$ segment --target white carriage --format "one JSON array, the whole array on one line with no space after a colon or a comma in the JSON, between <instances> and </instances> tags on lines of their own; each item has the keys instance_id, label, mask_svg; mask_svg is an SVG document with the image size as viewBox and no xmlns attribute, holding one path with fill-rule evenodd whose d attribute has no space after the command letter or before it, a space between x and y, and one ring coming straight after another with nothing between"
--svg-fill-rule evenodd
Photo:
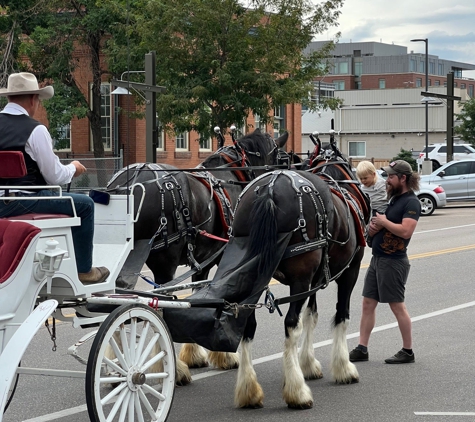
<instances>
[{"instance_id":1,"label":"white carriage","mask_svg":"<svg viewBox=\"0 0 475 422\"><path fill-rule=\"evenodd\" d=\"M0 248L0 318L0 422L12 396L20 374L28 374L85 378L86 399L90 420L99 422L112 421L163 421L167 418L173 399L175 383L175 357L173 343L166 325L159 313L160 307L189 307L187 302L161 300L159 296L150 298L137 295L115 295L115 280L133 246L133 224L138 216L133 214L133 195L111 195L109 205L95 204L95 224L93 265L110 268L110 275L104 283L85 285L78 279L71 228L80 224L80 218L76 216L44 215L32 214L0 220L0 234L3 238ZM37 331L51 316L59 320L72 322L74 327L98 325L98 330L88 334L67 351L81 361L76 352L77 346L94 337L84 372L18 367L22 356ZM13 177L11 171L25 171L11 163L11 153L1 152L0 178ZM15 201L30 200L24 197L4 196L1 200ZM13 186L0 186L0 190L7 191L22 188ZM71 308L75 311L67 317L61 310ZM15 246L13 253L10 245L13 238ZM61 187L54 187L61 197Z\"/></svg>"}]
</instances>

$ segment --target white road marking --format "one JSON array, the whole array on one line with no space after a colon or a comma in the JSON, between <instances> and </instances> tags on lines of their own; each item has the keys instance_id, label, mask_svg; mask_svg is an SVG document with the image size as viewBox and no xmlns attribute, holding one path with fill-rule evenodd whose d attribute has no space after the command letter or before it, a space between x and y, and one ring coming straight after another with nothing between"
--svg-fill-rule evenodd
<instances>
[{"instance_id":1,"label":"white road marking","mask_svg":"<svg viewBox=\"0 0 475 422\"><path fill-rule=\"evenodd\" d=\"M83 405L72 408L22 421L23 422L48 422L56 420L60 418L65 417L82 412L87 411L86 405ZM411 318L412 322L416 322L449 313L475 306L475 301L474 301L463 304L454 306ZM203 379L222 374L227 373L227 371L217 370L212 370L199 374L193 375L193 380ZM279 353L252 360L254 365L255 365L282 358L282 353ZM475 415L475 413L466 413L462 412L458 413L450 412L451 413L435 412L415 412L415 414L420 415ZM375 327L372 333L388 330L397 327L397 322ZM313 344L314 349L324 347L332 344L332 340L327 340ZM359 332L348 334L347 339L355 338L359 336Z\"/></svg>"},{"instance_id":2,"label":"white road marking","mask_svg":"<svg viewBox=\"0 0 475 422\"><path fill-rule=\"evenodd\" d=\"M475 412L414 412L415 415L422 416L429 416L427 415L434 416L475 416Z\"/></svg>"},{"instance_id":3,"label":"white road marking","mask_svg":"<svg viewBox=\"0 0 475 422\"><path fill-rule=\"evenodd\" d=\"M461 228L465 228L475 226L475 222L474 224L470 224L457 226L447 227L429 230L422 230L414 232L413 235L423 234L428 233L442 231L457 229Z\"/></svg>"}]
</instances>

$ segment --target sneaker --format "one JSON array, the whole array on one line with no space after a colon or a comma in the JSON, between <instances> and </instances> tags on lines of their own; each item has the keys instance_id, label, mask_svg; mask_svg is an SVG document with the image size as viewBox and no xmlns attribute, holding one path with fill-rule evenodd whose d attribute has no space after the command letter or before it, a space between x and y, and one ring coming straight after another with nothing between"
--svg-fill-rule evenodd
<instances>
[{"instance_id":1,"label":"sneaker","mask_svg":"<svg viewBox=\"0 0 475 422\"><path fill-rule=\"evenodd\" d=\"M107 278L111 272L105 267L92 267L88 273L78 273L79 280L84 284L95 284L104 282Z\"/></svg>"},{"instance_id":2,"label":"sneaker","mask_svg":"<svg viewBox=\"0 0 475 422\"><path fill-rule=\"evenodd\" d=\"M364 352L359 348L357 347L351 351L349 355L349 358L350 362L354 362L367 361L369 360L369 352Z\"/></svg>"},{"instance_id":3,"label":"sneaker","mask_svg":"<svg viewBox=\"0 0 475 422\"><path fill-rule=\"evenodd\" d=\"M400 351L399 351L393 356L387 359L385 359L385 363L390 364L398 364L411 363L415 362L415 358L414 353L410 354L401 349Z\"/></svg>"}]
</instances>

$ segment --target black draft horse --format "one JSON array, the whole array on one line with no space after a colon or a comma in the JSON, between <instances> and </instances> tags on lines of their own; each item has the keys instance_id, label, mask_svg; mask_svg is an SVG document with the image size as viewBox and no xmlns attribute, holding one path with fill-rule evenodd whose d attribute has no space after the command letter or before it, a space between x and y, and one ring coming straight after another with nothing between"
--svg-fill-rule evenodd
<instances>
[{"instance_id":1,"label":"black draft horse","mask_svg":"<svg viewBox=\"0 0 475 422\"><path fill-rule=\"evenodd\" d=\"M334 317L334 335L331 359L331 374L338 383L358 383L359 375L354 364L350 362L346 338L349 315L350 297L356 282L364 252L364 228L369 219L369 203L366 196L362 194L347 162L325 151L319 151L312 161L313 168L309 171L277 170L259 177L247 187L241 196L236 210L233 231L234 238L248 238L246 254L239 264L227 272L238 271L245 263L255 259L257 265L256 274L272 274L275 268L274 278L290 288L290 296L280 303L289 302L289 309L285 317L285 340L283 358L283 397L289 408L304 409L313 407L313 396L304 379L317 379L322 377L321 365L314 355L312 340L318 317L317 312L316 291L335 279L338 286L336 313ZM254 311L247 319L241 342L241 362L238 372L235 394L235 404L239 407L262 407L264 394L252 366L251 347L257 325ZM287 239L283 249L278 246L283 237ZM300 354L298 354L298 341L303 337ZM241 298L232 298L237 302L245 299L246 291ZM320 172L323 165L326 173ZM334 173L334 177L329 176L328 172ZM223 262L227 259L225 250Z\"/></svg>"},{"instance_id":2,"label":"black draft horse","mask_svg":"<svg viewBox=\"0 0 475 422\"><path fill-rule=\"evenodd\" d=\"M249 182L266 171L265 166L278 165L279 149L283 148L288 138L288 132L276 139L258 129L237 140L233 139L233 145L223 146L211 155L194 170L184 171L169 165L144 163L135 164L118 172L108 184L107 191L111 193L125 193L131 188L134 194L135 215L141 205L139 217L134 226L135 246L117 281L118 287L133 288L145 262L153 274L155 283L161 285L173 280L178 265L189 265L199 270L193 277L193 281L206 280L211 268L218 263L223 243L215 238L228 238L228 229L233 220L233 211L240 193ZM204 349L195 344L183 344L178 361L177 383L183 385L191 382L191 376L182 361L189 367L207 366L208 362L221 369L230 369L238 366L238 356L230 353L206 353ZM199 263L209 261L204 267Z\"/></svg>"}]
</instances>

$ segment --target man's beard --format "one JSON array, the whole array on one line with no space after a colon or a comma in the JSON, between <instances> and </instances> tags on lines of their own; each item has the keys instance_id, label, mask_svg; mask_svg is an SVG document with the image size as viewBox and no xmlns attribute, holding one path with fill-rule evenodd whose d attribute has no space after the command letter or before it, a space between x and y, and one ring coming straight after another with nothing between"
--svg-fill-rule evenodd
<instances>
[{"instance_id":1,"label":"man's beard","mask_svg":"<svg viewBox=\"0 0 475 422\"><path fill-rule=\"evenodd\" d=\"M400 195L402 192L402 188L400 185L396 187L395 187L391 185L387 184L387 193L388 199L392 199L390 198Z\"/></svg>"}]
</instances>

